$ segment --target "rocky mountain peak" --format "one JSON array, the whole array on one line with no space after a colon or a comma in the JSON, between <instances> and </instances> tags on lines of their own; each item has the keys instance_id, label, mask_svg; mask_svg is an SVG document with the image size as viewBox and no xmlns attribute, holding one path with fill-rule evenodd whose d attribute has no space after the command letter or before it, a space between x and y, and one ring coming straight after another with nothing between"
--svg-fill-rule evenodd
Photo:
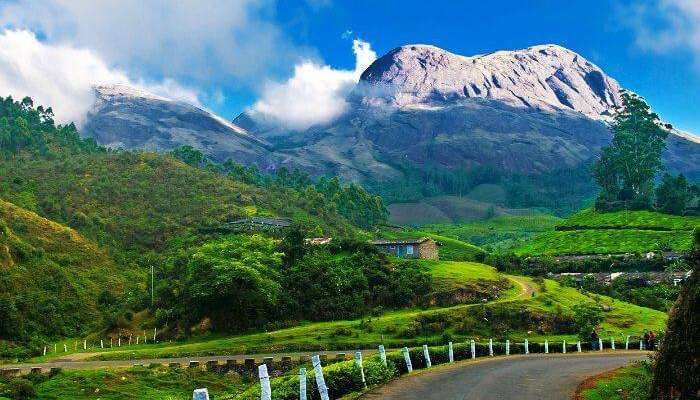
<instances>
[{"instance_id":1,"label":"rocky mountain peak","mask_svg":"<svg viewBox=\"0 0 700 400\"><path fill-rule=\"evenodd\" d=\"M616 81L608 76L597 66L576 53L560 46L551 44L535 46L516 51L500 51L488 54L467 57L455 54L431 45L409 45L396 48L377 60L362 74L357 92L366 104L386 104L401 107L443 103L447 101L469 98L481 98L500 101L512 106L539 109L553 109L575 111L596 119L601 119L612 114L614 108L620 105L620 88Z\"/></svg>"}]
</instances>

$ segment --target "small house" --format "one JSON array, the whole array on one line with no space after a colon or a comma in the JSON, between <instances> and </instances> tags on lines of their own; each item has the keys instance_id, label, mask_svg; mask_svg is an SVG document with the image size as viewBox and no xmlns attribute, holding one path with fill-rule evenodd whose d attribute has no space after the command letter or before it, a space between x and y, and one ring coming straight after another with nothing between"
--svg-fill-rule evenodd
<instances>
[{"instance_id":1,"label":"small house","mask_svg":"<svg viewBox=\"0 0 700 400\"><path fill-rule=\"evenodd\" d=\"M390 255L402 258L438 259L438 243L432 239L425 237L424 238L412 239L375 240L371 242L378 250Z\"/></svg>"}]
</instances>

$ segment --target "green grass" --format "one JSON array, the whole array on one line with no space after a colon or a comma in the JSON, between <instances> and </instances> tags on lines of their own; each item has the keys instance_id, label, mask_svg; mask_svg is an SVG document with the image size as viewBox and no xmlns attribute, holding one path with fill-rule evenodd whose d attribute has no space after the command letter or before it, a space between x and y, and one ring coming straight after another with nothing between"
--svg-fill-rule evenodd
<instances>
[{"instance_id":1,"label":"green grass","mask_svg":"<svg viewBox=\"0 0 700 400\"><path fill-rule=\"evenodd\" d=\"M650 393L652 374L648 363L637 363L623 368L616 371L610 376L606 376L601 379L596 381L593 387L585 390L581 394L583 400L624 400L628 399L643 400L650 398Z\"/></svg>"},{"instance_id":2,"label":"green grass","mask_svg":"<svg viewBox=\"0 0 700 400\"><path fill-rule=\"evenodd\" d=\"M692 245L692 231L661 231L639 230L609 230L581 230L549 232L539 235L523 245L515 249L515 254L523 256L594 254L641 253L651 251L668 251L685 252L689 251Z\"/></svg>"},{"instance_id":3,"label":"green grass","mask_svg":"<svg viewBox=\"0 0 700 400\"><path fill-rule=\"evenodd\" d=\"M439 250L439 256L441 260L452 261L472 261L476 260L478 256L485 254L484 250L472 244L454 238L441 235L431 232L415 228L406 227L404 228L383 228L376 237L388 239L401 239L429 237L436 241L440 244Z\"/></svg>"},{"instance_id":4,"label":"green grass","mask_svg":"<svg viewBox=\"0 0 700 400\"><path fill-rule=\"evenodd\" d=\"M267 332L259 332L227 337L201 337L186 342L150 344L120 348L106 349L93 358L104 359L156 358L160 357L222 355L311 350L372 348L381 343L393 348L427 343L442 343L446 332L456 341L478 337L509 338L513 340L528 338L535 340L546 338L552 340L565 339L573 342L575 334L547 331L539 332L531 325L509 328L518 324L522 310L526 310L536 317L553 317L558 314L571 315L573 305L584 303L608 305L612 310L605 313L601 331L604 337L614 336L620 340L626 335L637 335L645 329L663 331L667 317L665 313L614 300L604 296L590 296L548 280L541 288L529 278L523 277L505 276L515 284L513 288L502 293L500 297L485 304L460 305L442 308L422 309L416 308L387 312L375 317L356 320L304 323L294 327ZM436 277L451 277L466 276L473 272L485 277L495 273L491 267L467 264L458 270L450 269L448 264L443 264L433 270ZM464 324L465 320L473 319L476 311L483 313L504 313L516 319L502 321L502 323L473 321L473 325ZM409 330L422 320L442 324L436 329L426 332ZM523 296L520 284L535 288L536 296ZM51 354L47 357L38 357L36 361L57 356ZM59 352L58 357L65 356Z\"/></svg>"},{"instance_id":5,"label":"green grass","mask_svg":"<svg viewBox=\"0 0 700 400\"><path fill-rule=\"evenodd\" d=\"M700 216L680 216L648 211L622 211L603 213L596 212L591 209L585 209L573 215L557 225L557 229L585 229L589 228L598 229L635 229L639 230L643 229L658 230L692 230L696 227L700 226Z\"/></svg>"},{"instance_id":6,"label":"green grass","mask_svg":"<svg viewBox=\"0 0 700 400\"><path fill-rule=\"evenodd\" d=\"M422 260L419 262L428 268L433 278L438 279L451 280L461 282L480 279L489 280L497 280L503 277L494 268L477 262L462 262L444 261Z\"/></svg>"},{"instance_id":7,"label":"green grass","mask_svg":"<svg viewBox=\"0 0 700 400\"><path fill-rule=\"evenodd\" d=\"M37 398L49 400L53 399L70 400L95 399L110 400L139 399L169 400L182 399L191 399L193 390L197 388L206 387L213 398L225 395L234 395L242 392L249 384L243 383L239 377L185 368L179 369L174 369L163 367L151 368L139 367L124 369L64 370L45 381L35 384L37 392Z\"/></svg>"},{"instance_id":8,"label":"green grass","mask_svg":"<svg viewBox=\"0 0 700 400\"><path fill-rule=\"evenodd\" d=\"M541 232L552 231L557 223L562 222L560 218L546 214L537 214L524 216L513 216L507 215L495 217L487 220L469 223L453 224L433 224L424 226L420 229L426 232L453 238L480 246L485 246L495 249L506 249Z\"/></svg>"}]
</instances>

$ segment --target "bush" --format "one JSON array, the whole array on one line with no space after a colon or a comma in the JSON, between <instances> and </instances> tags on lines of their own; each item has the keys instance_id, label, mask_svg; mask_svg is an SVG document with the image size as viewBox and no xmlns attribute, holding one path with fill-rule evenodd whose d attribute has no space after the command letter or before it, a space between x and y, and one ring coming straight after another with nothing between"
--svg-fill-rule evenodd
<instances>
[{"instance_id":1,"label":"bush","mask_svg":"<svg viewBox=\"0 0 700 400\"><path fill-rule=\"evenodd\" d=\"M36 390L32 382L26 379L22 378L17 378L12 380L9 384L7 393L10 398L17 400L22 400L34 398L36 395Z\"/></svg>"}]
</instances>

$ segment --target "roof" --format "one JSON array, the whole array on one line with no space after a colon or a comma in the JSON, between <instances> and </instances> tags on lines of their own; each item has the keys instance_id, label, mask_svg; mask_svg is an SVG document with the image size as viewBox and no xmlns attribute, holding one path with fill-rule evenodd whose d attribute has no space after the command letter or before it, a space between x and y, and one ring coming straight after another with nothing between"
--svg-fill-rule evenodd
<instances>
[{"instance_id":1,"label":"roof","mask_svg":"<svg viewBox=\"0 0 700 400\"><path fill-rule=\"evenodd\" d=\"M273 218L252 217L235 220L228 223L234 225L250 224L267 225L272 226L283 227L287 227L291 225L291 220L287 219Z\"/></svg>"},{"instance_id":2,"label":"roof","mask_svg":"<svg viewBox=\"0 0 700 400\"><path fill-rule=\"evenodd\" d=\"M369 243L376 245L401 245L416 244L420 244L433 239L426 237L421 238L411 239L384 239L374 240Z\"/></svg>"}]
</instances>

